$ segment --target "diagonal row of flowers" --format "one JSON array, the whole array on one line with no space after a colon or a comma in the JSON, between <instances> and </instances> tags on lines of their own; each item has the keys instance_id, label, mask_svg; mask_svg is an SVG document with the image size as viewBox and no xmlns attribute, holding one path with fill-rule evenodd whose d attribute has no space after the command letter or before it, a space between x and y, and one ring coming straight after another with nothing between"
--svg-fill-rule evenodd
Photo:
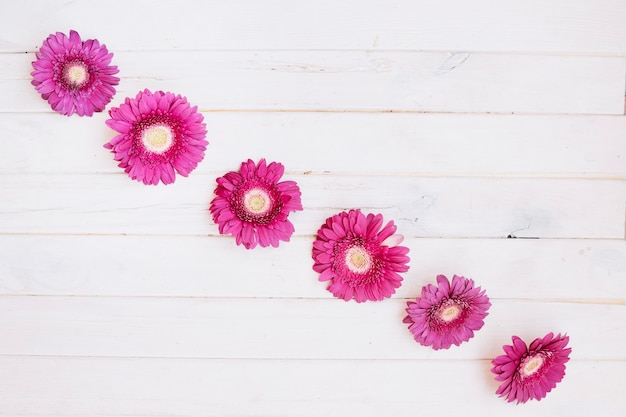
<instances>
[{"instance_id":1,"label":"diagonal row of flowers","mask_svg":"<svg viewBox=\"0 0 626 417\"><path fill-rule=\"evenodd\" d=\"M134 180L152 185L173 183L177 174L187 176L202 161L208 144L203 116L182 95L160 91L152 92L146 89L109 110L107 125L118 133L105 147L111 151L119 165ZM364 214L359 210L348 210L329 217L319 229L312 248L313 269L320 274L319 280L328 282L327 288L333 295L346 301L380 301L393 295L402 282L401 273L408 272L409 248L400 245L403 240L392 220L383 226L382 214ZM215 197L210 204L210 211L220 233L234 235L237 244L249 249L259 246L278 246L280 241L289 241L295 230L288 218L289 213L302 210L300 189L295 181L280 181L284 173L283 164L261 160L257 163L251 160L243 162L238 171L229 172L217 179ZM82 41L77 32L72 30L69 37L62 33L51 34L43 43L33 63L32 84L54 110L64 115L90 116L105 109L112 99L119 81L117 67L111 65L112 54L96 40ZM454 275L451 282L444 275L438 275L437 285L429 284L422 288L421 296L407 303L405 322L417 342L437 350L467 342L482 328L491 303L484 290L475 286L472 279ZM540 400L562 380L571 349L566 347L570 338L565 335L549 333L527 345L517 336L512 336L512 345L503 345L505 354L492 359L492 371L501 383L496 393L510 402L522 403L532 399Z\"/></svg>"}]
</instances>

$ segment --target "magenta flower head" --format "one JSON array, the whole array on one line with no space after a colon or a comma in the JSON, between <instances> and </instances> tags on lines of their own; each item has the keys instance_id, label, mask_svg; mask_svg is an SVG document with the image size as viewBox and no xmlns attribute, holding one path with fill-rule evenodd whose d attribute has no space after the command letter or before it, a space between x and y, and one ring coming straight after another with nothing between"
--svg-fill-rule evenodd
<instances>
[{"instance_id":1,"label":"magenta flower head","mask_svg":"<svg viewBox=\"0 0 626 417\"><path fill-rule=\"evenodd\" d=\"M34 70L31 74L33 78L32 83L43 99L48 101L52 109L64 115L70 116L75 113L81 116L92 116L94 112L101 112L111 100L116 91L113 86L118 85L120 79L113 75L119 72L116 66L110 66L113 54L109 53L105 45L100 45L99 41L94 39L82 41L77 31L71 30L69 37L62 33L51 34L43 43L36 55L37 60L32 63Z\"/></svg>"},{"instance_id":2,"label":"magenta flower head","mask_svg":"<svg viewBox=\"0 0 626 417\"><path fill-rule=\"evenodd\" d=\"M132 179L148 184L156 185L160 182L167 184L175 182L175 172L185 177L203 160L208 143L205 139L207 131L201 113L197 112L197 106L191 107L186 98L169 92L157 91L153 93L147 89L138 93L134 99L126 98L119 108L113 107L109 112L110 118L105 123L119 134L103 146L111 150L119 164Z\"/></svg>"},{"instance_id":3,"label":"magenta flower head","mask_svg":"<svg viewBox=\"0 0 626 417\"><path fill-rule=\"evenodd\" d=\"M280 241L288 241L295 230L293 225L288 219L289 212L302 210L300 189L295 181L285 181L279 182L284 172L284 167L281 163L273 162L266 164L265 159L261 159L256 165L251 159L241 163L239 172L230 172L217 179L216 196L210 203L210 211L215 222L218 226L220 234L230 234L235 236L237 245L243 244L246 249L251 249L259 245L263 247L271 246L277 247Z\"/></svg>"},{"instance_id":4,"label":"magenta flower head","mask_svg":"<svg viewBox=\"0 0 626 417\"><path fill-rule=\"evenodd\" d=\"M352 299L358 302L382 300L391 296L401 284L402 278L398 273L408 271L408 263L410 259L407 255L409 251L407 247L399 246L403 239L403 235L395 234L396 228L392 220L383 227L383 218L381 214L371 214L365 215L358 210L352 210L330 216L318 231L316 239L313 244L312 255L314 262L313 269L320 274L319 281L329 281L328 289L334 296L348 301Z\"/></svg>"},{"instance_id":5,"label":"magenta flower head","mask_svg":"<svg viewBox=\"0 0 626 417\"><path fill-rule=\"evenodd\" d=\"M537 338L528 346L517 336L512 337L513 345L503 345L505 354L497 357L492 360L493 367L491 371L497 375L495 379L502 382L496 392L500 397L505 397L508 402L524 403L531 399L541 400L562 380L565 374L565 363L569 361L570 348L565 348L569 341L569 336L559 334L555 335L551 332L542 338Z\"/></svg>"},{"instance_id":6,"label":"magenta flower head","mask_svg":"<svg viewBox=\"0 0 626 417\"><path fill-rule=\"evenodd\" d=\"M488 310L491 305L488 298L480 287L474 287L474 281L461 276L454 275L451 284L445 275L437 275L438 286L430 284L422 288L421 298L417 298L415 302L408 302L406 310L408 314L402 322L410 324L409 329L417 342L425 346L432 346L435 350L451 348L452 343L457 346L473 337L475 332L483 327L484 323L483 319L488 315Z\"/></svg>"}]
</instances>

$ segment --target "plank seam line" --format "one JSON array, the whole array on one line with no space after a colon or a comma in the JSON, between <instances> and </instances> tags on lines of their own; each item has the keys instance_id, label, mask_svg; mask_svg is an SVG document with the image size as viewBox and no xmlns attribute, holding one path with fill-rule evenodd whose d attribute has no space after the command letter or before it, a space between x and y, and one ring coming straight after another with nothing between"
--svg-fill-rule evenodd
<instances>
[{"instance_id":1,"label":"plank seam line","mask_svg":"<svg viewBox=\"0 0 626 417\"><path fill-rule=\"evenodd\" d=\"M269 302L276 301L299 302L324 301L342 304L337 300L330 297L264 296L208 296L186 295L158 295L104 294L65 294L61 293L53 294L44 294L26 293L20 294L0 293L0 298L57 298L61 299L65 298L70 299L131 299L183 301L181 300L212 301L258 301ZM491 301L534 303L559 304L611 305L626 305L626 298L528 298L490 297ZM408 301L413 301L415 297L393 297L393 302L404 305Z\"/></svg>"},{"instance_id":2,"label":"plank seam line","mask_svg":"<svg viewBox=\"0 0 626 417\"><path fill-rule=\"evenodd\" d=\"M508 111L478 111L474 112L464 111L419 110L401 109L386 109L384 108L374 109L296 109L292 108L288 109L279 108L273 109L227 109L216 109L199 109L198 112L203 113L340 113L354 113L369 114L373 113L388 114L422 114L429 115L433 114L450 115L482 115L505 116L580 116L589 117L596 116L619 117L624 117L622 109L613 113L603 113L549 112L530 112ZM28 111L24 110L14 111L0 111L0 114L22 114L26 115L35 114L53 114L53 111L41 110Z\"/></svg>"},{"instance_id":3,"label":"plank seam line","mask_svg":"<svg viewBox=\"0 0 626 417\"><path fill-rule=\"evenodd\" d=\"M400 171L394 172L365 172L343 171L316 171L308 170L293 171L284 172L284 176L309 177L347 177L376 178L399 177L434 179L450 179L454 180L477 179L526 180L565 180L578 181L582 180L597 181L626 181L626 173L602 173L590 174L572 173L508 173L504 172L484 173L461 172L457 173L415 172ZM85 176L112 176L127 177L126 173L115 168L91 171L44 171L0 170L0 176L40 177ZM224 171L198 171L194 173L194 177L207 177L216 178L223 175Z\"/></svg>"},{"instance_id":4,"label":"plank seam line","mask_svg":"<svg viewBox=\"0 0 626 417\"><path fill-rule=\"evenodd\" d=\"M309 52L316 53L330 53L347 52L371 54L376 53L430 53L434 54L463 52L475 55L500 55L539 56L609 58L626 58L626 51L619 50L598 52L597 50L565 51L532 50L476 49L454 48L443 49L435 48L429 49L407 48L314 48L211 48L151 49L116 49L115 54L170 53L196 53L200 52L215 53L254 53L258 52L277 53L305 53ZM29 48L28 49L0 50L0 55L12 55L34 54L40 50Z\"/></svg>"},{"instance_id":5,"label":"plank seam line","mask_svg":"<svg viewBox=\"0 0 626 417\"><path fill-rule=\"evenodd\" d=\"M187 357L165 356L147 356L103 355L67 355L51 354L47 355L39 354L8 354L2 353L0 358L14 358L57 359L74 359L78 360L91 359L114 360L122 359L143 360L171 360L202 361L253 361L266 362L270 361L277 362L347 362L428 362L436 361L441 362L491 362L492 358L445 358L440 359L436 358L381 358L377 357L367 358L344 358L340 357L330 358L294 358L266 357L243 357L239 358L231 357L197 357L191 356ZM626 358L615 358L609 359L608 358L571 358L570 361L579 362L603 362L607 363L616 362L625 362Z\"/></svg>"},{"instance_id":6,"label":"plank seam line","mask_svg":"<svg viewBox=\"0 0 626 417\"><path fill-rule=\"evenodd\" d=\"M209 238L232 239L232 237L227 235L208 233L201 234L159 233L150 234L140 233L84 233L30 232L31 231L20 232L0 231L0 236L21 237L58 237L62 238L71 237L118 237L141 238L166 237L193 238ZM509 238L505 235L499 236L424 236L410 235L405 232L404 237L408 240L442 240L446 239L453 240L488 240L492 241L499 240L522 241L590 241L621 242L626 241L623 237L523 237ZM314 240L317 236L313 234L294 234L291 239L301 239Z\"/></svg>"}]
</instances>

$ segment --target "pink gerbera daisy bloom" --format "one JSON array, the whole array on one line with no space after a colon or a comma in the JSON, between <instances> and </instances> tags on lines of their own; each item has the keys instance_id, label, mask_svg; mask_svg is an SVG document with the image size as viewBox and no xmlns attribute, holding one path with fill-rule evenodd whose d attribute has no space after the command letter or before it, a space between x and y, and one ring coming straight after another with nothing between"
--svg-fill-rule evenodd
<instances>
[{"instance_id":1,"label":"pink gerbera daisy bloom","mask_svg":"<svg viewBox=\"0 0 626 417\"><path fill-rule=\"evenodd\" d=\"M401 284L402 278L398 273L407 271L410 258L407 256L409 249L403 246L397 246L403 241L403 236L395 233L397 229L392 220L383 227L383 218L381 214L370 214L366 216L358 210L351 210L347 212L342 212L328 218L318 231L316 239L313 244L312 255L314 262L313 269L320 274L319 281L330 281L327 288L334 296L348 301L352 299L358 302L363 302L368 300L377 301L390 297Z\"/></svg>"},{"instance_id":2,"label":"pink gerbera daisy bloom","mask_svg":"<svg viewBox=\"0 0 626 417\"><path fill-rule=\"evenodd\" d=\"M493 367L491 371L497 375L495 379L502 382L496 392L500 397L506 397L508 402L524 403L531 399L541 400L562 380L565 374L565 363L569 361L570 348L565 348L569 341L569 336L559 334L555 335L551 332L542 338L537 338L528 346L517 336L512 337L513 345L504 345L503 348L506 354L499 356L492 360Z\"/></svg>"},{"instance_id":3,"label":"pink gerbera daisy bloom","mask_svg":"<svg viewBox=\"0 0 626 417\"><path fill-rule=\"evenodd\" d=\"M288 241L295 230L293 225L288 219L289 212L302 210L301 193L299 188L295 181L279 181L284 172L284 167L281 163L273 162L266 164L265 159L261 159L256 165L250 158L247 162L242 162L239 172L230 172L217 179L216 196L211 202L210 209L213 219L218 226L221 234L230 234L235 236L237 245L243 244L245 248L252 249L258 244L263 247L271 246L277 247L280 241Z\"/></svg>"},{"instance_id":4,"label":"pink gerbera daisy bloom","mask_svg":"<svg viewBox=\"0 0 626 417\"><path fill-rule=\"evenodd\" d=\"M113 107L109 112L111 118L105 122L112 129L120 133L103 146L114 153L114 158L130 177L145 184L157 185L161 181L164 185L175 182L175 172L186 177L203 159L208 143L205 139L207 131L201 113L197 112L197 106L191 107L186 98L169 92L157 91L153 93L147 89L139 92L134 99L127 98L119 108Z\"/></svg>"},{"instance_id":5,"label":"pink gerbera daisy bloom","mask_svg":"<svg viewBox=\"0 0 626 417\"><path fill-rule=\"evenodd\" d=\"M438 286L430 284L422 288L421 298L417 298L415 302L408 302L406 310L408 314L403 321L410 324L409 329L417 342L425 346L432 346L435 350L451 348L452 343L457 346L473 337L475 332L483 327L484 323L483 319L488 315L488 310L491 305L488 298L480 287L474 287L474 281L461 276L454 275L451 284L445 275L437 275Z\"/></svg>"},{"instance_id":6,"label":"pink gerbera daisy bloom","mask_svg":"<svg viewBox=\"0 0 626 417\"><path fill-rule=\"evenodd\" d=\"M101 112L111 100L116 91L113 86L118 85L120 79L113 75L119 72L116 66L110 66L113 54L109 53L105 45L100 45L99 41L94 39L82 41L77 31L71 30L69 37L62 33L51 34L43 43L36 55L37 60L32 63L34 70L31 74L33 78L32 83L43 98L48 101L52 109L64 115L71 116L74 112L81 116L92 116L94 112Z\"/></svg>"}]
</instances>

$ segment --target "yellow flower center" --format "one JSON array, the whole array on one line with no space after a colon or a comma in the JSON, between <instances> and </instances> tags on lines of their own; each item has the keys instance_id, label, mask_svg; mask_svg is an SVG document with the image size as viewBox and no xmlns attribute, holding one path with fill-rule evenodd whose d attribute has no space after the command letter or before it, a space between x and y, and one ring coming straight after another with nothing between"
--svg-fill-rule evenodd
<instances>
[{"instance_id":1,"label":"yellow flower center","mask_svg":"<svg viewBox=\"0 0 626 417\"><path fill-rule=\"evenodd\" d=\"M441 319L445 322L450 322L454 320L460 315L461 311L460 307L456 304L452 304L452 305L445 306L444 308L440 310L439 315Z\"/></svg>"},{"instance_id":2,"label":"yellow flower center","mask_svg":"<svg viewBox=\"0 0 626 417\"><path fill-rule=\"evenodd\" d=\"M539 354L527 359L523 365L522 370L524 376L531 376L540 369L544 362L543 356Z\"/></svg>"},{"instance_id":3,"label":"yellow flower center","mask_svg":"<svg viewBox=\"0 0 626 417\"><path fill-rule=\"evenodd\" d=\"M86 66L81 62L74 62L68 63L64 70L64 76L67 83L73 87L79 87L85 84L89 79L89 74Z\"/></svg>"},{"instance_id":4,"label":"yellow flower center","mask_svg":"<svg viewBox=\"0 0 626 417\"><path fill-rule=\"evenodd\" d=\"M142 143L148 150L154 153L159 154L166 152L171 146L173 142L173 134L169 127L164 125L154 125L144 130L142 137Z\"/></svg>"},{"instance_id":5,"label":"yellow flower center","mask_svg":"<svg viewBox=\"0 0 626 417\"><path fill-rule=\"evenodd\" d=\"M245 194L244 199L244 204L246 209L250 212L254 214L262 214L268 211L271 205L269 195L262 189L255 188L250 190Z\"/></svg>"},{"instance_id":6,"label":"yellow flower center","mask_svg":"<svg viewBox=\"0 0 626 417\"><path fill-rule=\"evenodd\" d=\"M372 263L372 259L369 253L363 248L358 246L350 247L346 252L345 257L345 262L349 270L356 273L363 273L369 270Z\"/></svg>"}]
</instances>

